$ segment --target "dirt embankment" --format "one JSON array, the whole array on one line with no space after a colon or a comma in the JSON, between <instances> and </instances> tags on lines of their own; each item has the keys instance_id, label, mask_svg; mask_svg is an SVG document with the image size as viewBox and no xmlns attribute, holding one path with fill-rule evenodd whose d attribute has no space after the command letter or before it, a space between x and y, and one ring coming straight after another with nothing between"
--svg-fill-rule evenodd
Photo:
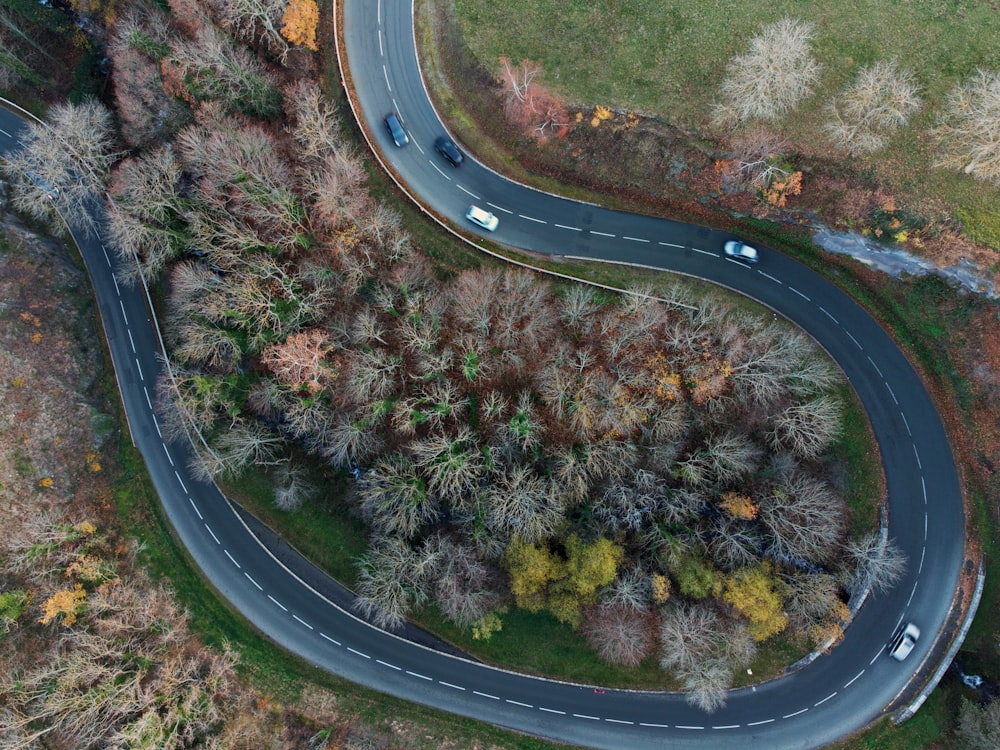
<instances>
[{"instance_id":1,"label":"dirt embankment","mask_svg":"<svg viewBox=\"0 0 1000 750\"><path fill-rule=\"evenodd\" d=\"M45 509L59 513L78 501L92 501L104 491L104 447L119 429L99 388L104 365L86 277L59 244L36 235L7 214L0 223L0 413L0 512L9 524L20 524Z\"/></svg>"}]
</instances>

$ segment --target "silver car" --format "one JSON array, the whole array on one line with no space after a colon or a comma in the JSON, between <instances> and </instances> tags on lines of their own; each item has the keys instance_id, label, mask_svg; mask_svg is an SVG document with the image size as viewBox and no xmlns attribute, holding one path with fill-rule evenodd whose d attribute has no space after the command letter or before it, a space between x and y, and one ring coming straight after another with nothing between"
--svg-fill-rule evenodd
<instances>
[{"instance_id":1,"label":"silver car","mask_svg":"<svg viewBox=\"0 0 1000 750\"><path fill-rule=\"evenodd\" d=\"M726 255L730 257L752 263L758 262L758 251L754 248L738 240L729 240L724 245L724 250Z\"/></svg>"},{"instance_id":2,"label":"silver car","mask_svg":"<svg viewBox=\"0 0 1000 750\"><path fill-rule=\"evenodd\" d=\"M912 623L906 623L897 633L890 642L888 647L890 656L894 659L900 662L907 658L914 648L920 635L920 631L918 627Z\"/></svg>"},{"instance_id":3,"label":"silver car","mask_svg":"<svg viewBox=\"0 0 1000 750\"><path fill-rule=\"evenodd\" d=\"M495 231L499 222L498 218L492 213L473 205L467 211L466 216L469 220L488 231Z\"/></svg>"}]
</instances>

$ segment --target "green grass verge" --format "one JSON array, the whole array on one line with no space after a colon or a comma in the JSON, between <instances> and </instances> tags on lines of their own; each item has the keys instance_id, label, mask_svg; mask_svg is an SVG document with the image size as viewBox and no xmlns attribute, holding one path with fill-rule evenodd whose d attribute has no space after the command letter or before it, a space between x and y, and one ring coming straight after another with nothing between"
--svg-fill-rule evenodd
<instances>
[{"instance_id":1,"label":"green grass verge","mask_svg":"<svg viewBox=\"0 0 1000 750\"><path fill-rule=\"evenodd\" d=\"M878 508L884 496L880 457L874 447L874 438L870 430L867 416L849 385L845 384L839 388L839 395L844 407L841 424L843 431L829 453L844 471L842 491L848 508L848 534L854 538L860 537L879 525Z\"/></svg>"},{"instance_id":2,"label":"green grass verge","mask_svg":"<svg viewBox=\"0 0 1000 750\"><path fill-rule=\"evenodd\" d=\"M275 507L271 476L266 473L248 472L236 479L219 482L220 487L226 495L242 505L304 554L315 564L348 587L353 587L357 577L357 570L353 560L367 549L366 531L360 520L351 515L344 499L350 479L344 472L333 472L309 456L297 455L293 459L297 465L304 468L311 484L320 489L299 511L286 511Z\"/></svg>"}]
</instances>

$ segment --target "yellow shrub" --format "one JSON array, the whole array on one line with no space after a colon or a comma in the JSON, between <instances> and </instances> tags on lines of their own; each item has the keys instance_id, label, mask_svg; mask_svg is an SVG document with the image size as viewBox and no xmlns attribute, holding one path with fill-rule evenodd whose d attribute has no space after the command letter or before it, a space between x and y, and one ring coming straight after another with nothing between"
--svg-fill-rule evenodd
<instances>
[{"instance_id":1,"label":"yellow shrub","mask_svg":"<svg viewBox=\"0 0 1000 750\"><path fill-rule=\"evenodd\" d=\"M83 607L86 597L86 593L81 584L76 584L73 589L65 589L58 591L49 597L42 605L43 615L38 622L46 625L60 615L63 615L63 623L68 627L74 625Z\"/></svg>"}]
</instances>

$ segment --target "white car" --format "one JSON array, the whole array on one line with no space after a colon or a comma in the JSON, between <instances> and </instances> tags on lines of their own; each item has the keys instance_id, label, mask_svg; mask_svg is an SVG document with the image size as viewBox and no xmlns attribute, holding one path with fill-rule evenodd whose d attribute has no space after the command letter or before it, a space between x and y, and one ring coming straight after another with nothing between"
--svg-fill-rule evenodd
<instances>
[{"instance_id":1,"label":"white car","mask_svg":"<svg viewBox=\"0 0 1000 750\"><path fill-rule=\"evenodd\" d=\"M472 204L467 211L466 216L472 222L489 231L495 231L498 225L499 221L495 215Z\"/></svg>"},{"instance_id":2,"label":"white car","mask_svg":"<svg viewBox=\"0 0 1000 750\"><path fill-rule=\"evenodd\" d=\"M740 241L734 240L729 240L724 245L724 251L727 256L755 264L758 260L758 251L754 248Z\"/></svg>"},{"instance_id":3,"label":"white car","mask_svg":"<svg viewBox=\"0 0 1000 750\"><path fill-rule=\"evenodd\" d=\"M912 623L908 623L901 628L890 642L888 647L890 656L894 659L900 662L907 658L914 648L920 635L920 631L918 627Z\"/></svg>"}]
</instances>

